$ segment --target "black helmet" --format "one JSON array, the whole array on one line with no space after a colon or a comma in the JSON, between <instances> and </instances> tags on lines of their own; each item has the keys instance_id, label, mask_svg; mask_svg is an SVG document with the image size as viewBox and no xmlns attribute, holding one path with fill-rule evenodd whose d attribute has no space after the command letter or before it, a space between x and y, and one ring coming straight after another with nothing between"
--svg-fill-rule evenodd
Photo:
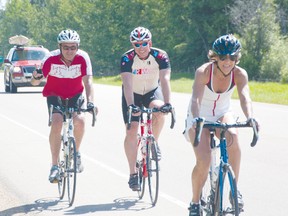
<instances>
[{"instance_id":1,"label":"black helmet","mask_svg":"<svg viewBox=\"0 0 288 216\"><path fill-rule=\"evenodd\" d=\"M241 50L241 43L231 34L227 35L224 35L215 40L215 41L213 44L213 51L218 55L237 55Z\"/></svg>"}]
</instances>

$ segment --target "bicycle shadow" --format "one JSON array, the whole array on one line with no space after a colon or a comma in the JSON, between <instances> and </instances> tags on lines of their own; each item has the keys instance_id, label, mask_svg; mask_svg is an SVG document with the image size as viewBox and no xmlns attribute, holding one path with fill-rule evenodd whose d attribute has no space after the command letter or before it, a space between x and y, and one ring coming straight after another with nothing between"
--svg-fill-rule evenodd
<instances>
[{"instance_id":1,"label":"bicycle shadow","mask_svg":"<svg viewBox=\"0 0 288 216\"><path fill-rule=\"evenodd\" d=\"M62 210L69 207L68 205L59 206L59 203L64 203L58 199L48 198L45 199L41 199L37 200L33 203L10 208L2 211L0 211L0 215L3 216L9 216L21 214L22 215L23 214L28 215L32 213L35 214L39 214L47 210L48 211L57 211Z\"/></svg>"},{"instance_id":2,"label":"bicycle shadow","mask_svg":"<svg viewBox=\"0 0 288 216\"><path fill-rule=\"evenodd\" d=\"M74 206L70 207L67 201L62 201L58 199L51 198L39 199L33 203L10 208L2 211L0 211L0 216L11 216L20 214L21 215L23 214L28 215L33 214L37 214L41 215L41 213L49 212L51 213L65 210L65 215L73 215L90 214L94 212L109 211L138 211L145 210L149 209L153 207L150 203L146 203L134 197L135 198L127 197L123 198L118 198L109 203L90 205L85 205L73 207Z\"/></svg>"},{"instance_id":3,"label":"bicycle shadow","mask_svg":"<svg viewBox=\"0 0 288 216\"><path fill-rule=\"evenodd\" d=\"M74 215L89 214L97 212L110 211L110 212L117 211L133 211L137 212L138 211L147 210L153 208L153 206L149 203L142 201L137 198L133 197L122 197L124 198L119 198L115 199L112 203L99 204L91 205L84 205L73 208L75 209L70 209L65 213L68 215Z\"/></svg>"}]
</instances>

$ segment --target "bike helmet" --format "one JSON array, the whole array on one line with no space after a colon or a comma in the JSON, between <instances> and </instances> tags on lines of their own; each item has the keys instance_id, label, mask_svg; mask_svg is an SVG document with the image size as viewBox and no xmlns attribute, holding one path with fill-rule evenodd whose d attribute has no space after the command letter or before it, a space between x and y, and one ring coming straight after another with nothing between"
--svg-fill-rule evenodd
<instances>
[{"instance_id":1,"label":"bike helmet","mask_svg":"<svg viewBox=\"0 0 288 216\"><path fill-rule=\"evenodd\" d=\"M213 51L218 55L237 55L241 50L241 45L239 41L231 34L227 35L224 35L215 40L215 41L213 44Z\"/></svg>"},{"instance_id":2,"label":"bike helmet","mask_svg":"<svg viewBox=\"0 0 288 216\"><path fill-rule=\"evenodd\" d=\"M136 28L131 32L130 37L130 42L133 43L141 41L150 41L152 39L152 35L150 31L146 28L142 27L138 27Z\"/></svg>"},{"instance_id":3,"label":"bike helmet","mask_svg":"<svg viewBox=\"0 0 288 216\"><path fill-rule=\"evenodd\" d=\"M75 30L71 30L69 28L68 30L64 30L60 32L57 38L57 42L60 44L63 43L75 43L79 44L80 42L80 38L78 34Z\"/></svg>"}]
</instances>

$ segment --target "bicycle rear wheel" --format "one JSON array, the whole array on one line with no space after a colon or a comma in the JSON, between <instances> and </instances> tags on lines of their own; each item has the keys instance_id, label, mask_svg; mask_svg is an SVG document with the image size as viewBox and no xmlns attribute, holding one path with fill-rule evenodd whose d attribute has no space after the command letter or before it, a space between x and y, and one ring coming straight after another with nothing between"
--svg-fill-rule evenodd
<instances>
[{"instance_id":1,"label":"bicycle rear wheel","mask_svg":"<svg viewBox=\"0 0 288 216\"><path fill-rule=\"evenodd\" d=\"M222 171L222 175L218 177L216 193L215 200L216 205L215 206L215 216L230 215L239 216L239 210L237 192L237 186L234 173L230 165L225 163L222 167L223 173Z\"/></svg>"},{"instance_id":2,"label":"bicycle rear wheel","mask_svg":"<svg viewBox=\"0 0 288 216\"><path fill-rule=\"evenodd\" d=\"M60 152L59 159L59 164L58 164L60 171L60 181L58 181L58 188L59 196L60 200L62 200L65 194L66 180L65 163L65 157L64 146L65 144L63 143L62 147L62 151Z\"/></svg>"},{"instance_id":3,"label":"bicycle rear wheel","mask_svg":"<svg viewBox=\"0 0 288 216\"><path fill-rule=\"evenodd\" d=\"M69 138L68 141L69 154L65 156L67 157L65 158L66 162L66 172L67 174L66 179L67 183L68 201L70 206L72 206L75 198L76 186L76 180L77 172L76 167L77 161L76 150L76 146L75 139L73 138Z\"/></svg>"},{"instance_id":4,"label":"bicycle rear wheel","mask_svg":"<svg viewBox=\"0 0 288 216\"><path fill-rule=\"evenodd\" d=\"M154 155L154 159L152 159L152 151L155 152L157 152L156 145L156 141L155 143L154 137L150 137L147 141L146 150L146 163L148 175L148 183L149 191L151 202L153 206L156 204L158 198L159 186L159 169L158 158L157 154Z\"/></svg>"}]
</instances>

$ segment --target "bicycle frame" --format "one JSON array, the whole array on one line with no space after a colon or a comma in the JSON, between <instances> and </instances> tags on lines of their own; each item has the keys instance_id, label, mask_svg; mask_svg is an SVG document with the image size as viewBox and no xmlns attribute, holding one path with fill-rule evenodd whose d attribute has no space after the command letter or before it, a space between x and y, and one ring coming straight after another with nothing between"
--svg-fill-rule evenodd
<instances>
[{"instance_id":1,"label":"bicycle frame","mask_svg":"<svg viewBox=\"0 0 288 216\"><path fill-rule=\"evenodd\" d=\"M158 198L159 186L159 175L158 158L156 148L156 144L152 128L152 114L155 112L162 112L162 110L158 108L147 108L143 106L140 109L141 114L140 115L140 134L138 134L138 153L141 152L140 155L138 154L137 164L136 165L138 169L138 174L140 181L140 191L138 191L138 195L141 200L144 196L145 186L145 179L148 178L148 185L151 202L153 206L156 204ZM128 120L127 129L129 129L131 125L132 108L128 108ZM171 113L171 118L172 118L170 127L173 128L175 121L174 113L174 109L172 107L171 110L166 111Z\"/></svg>"},{"instance_id":2,"label":"bicycle frame","mask_svg":"<svg viewBox=\"0 0 288 216\"><path fill-rule=\"evenodd\" d=\"M238 208L237 186L234 173L228 161L228 157L227 144L225 136L226 131L230 128L248 127L252 127L254 132L253 139L251 145L252 147L256 145L258 138L258 132L254 118L244 122L238 122L231 124L224 123L218 122L212 122L206 121L202 118L198 118L196 121L196 134L194 142L195 147L198 145L203 128L208 128L210 131L210 144L212 151L212 157L209 174L210 174L210 190L208 198L206 203L204 202L207 200L203 200L202 210L208 215L224 215L229 214L238 215L243 210ZM227 185L225 178L226 174L228 177L229 187L230 191L229 200L232 199L231 207L226 208L226 204L224 210L224 200L228 199L227 197L223 198L224 190L224 186ZM215 188L214 184L216 180L214 176L215 168L215 150L218 146L220 149L220 157L219 170L217 174L217 179L216 186ZM215 145L215 132L217 128L220 129L219 145ZM205 207L206 204L208 205Z\"/></svg>"},{"instance_id":3,"label":"bicycle frame","mask_svg":"<svg viewBox=\"0 0 288 216\"><path fill-rule=\"evenodd\" d=\"M51 104L49 111L49 121L48 125L50 126L52 122L52 117L53 109L55 109L61 113L63 117L62 130L62 141L61 139L62 145L62 154L59 155L59 160L60 176L61 180L58 183L58 188L60 199L63 199L65 193L65 189L67 186L68 194L68 201L70 206L72 206L75 197L76 189L76 179L77 173L76 166L77 162L76 149L76 143L74 135L74 124L73 119L75 113L87 112L88 110L79 108L81 105L77 108L68 107L69 99L65 99L65 105L62 105L62 101L58 98L61 105L60 107L54 107ZM93 126L95 125L96 117L95 109L92 113L93 114L92 125Z\"/></svg>"},{"instance_id":4,"label":"bicycle frame","mask_svg":"<svg viewBox=\"0 0 288 216\"><path fill-rule=\"evenodd\" d=\"M143 113L141 113L140 120L140 135L138 143L138 149L140 144L141 145L142 157L143 157L142 159L143 173L144 177L147 177L148 175L146 163L146 148L147 148L146 144L151 142L146 142L150 139L154 139L153 133L152 130L152 116L151 118L152 110L151 109L147 110L147 116L146 123L144 119ZM144 152L145 149L145 154Z\"/></svg>"}]
</instances>

